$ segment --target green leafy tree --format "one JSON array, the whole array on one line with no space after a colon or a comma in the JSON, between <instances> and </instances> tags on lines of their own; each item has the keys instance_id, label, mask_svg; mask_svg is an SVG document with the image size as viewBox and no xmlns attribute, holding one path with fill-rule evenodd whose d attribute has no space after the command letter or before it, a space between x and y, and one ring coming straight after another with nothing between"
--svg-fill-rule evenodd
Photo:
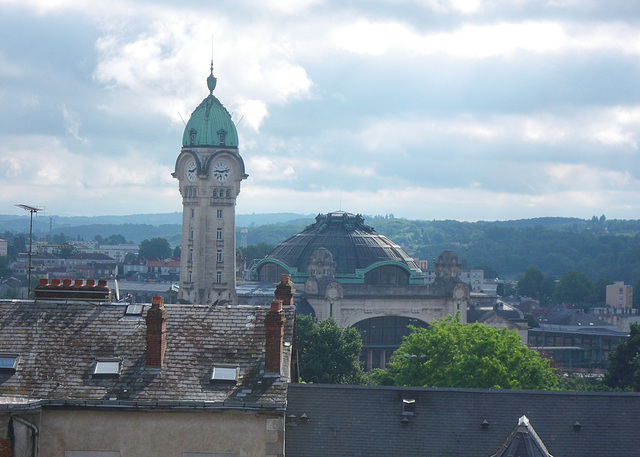
<instances>
[{"instance_id":1,"label":"green leafy tree","mask_svg":"<svg viewBox=\"0 0 640 457\"><path fill-rule=\"evenodd\" d=\"M73 246L67 243L64 243L60 246L61 247L53 252L60 257L65 258L65 259L71 257L76 254L77 254L77 249Z\"/></svg>"},{"instance_id":2,"label":"green leafy tree","mask_svg":"<svg viewBox=\"0 0 640 457\"><path fill-rule=\"evenodd\" d=\"M529 266L525 272L524 276L518 281L517 286L518 293L522 296L527 296L538 300L542 294L542 290L544 282L544 274L535 266Z\"/></svg>"},{"instance_id":3,"label":"green leafy tree","mask_svg":"<svg viewBox=\"0 0 640 457\"><path fill-rule=\"evenodd\" d=\"M363 384L365 379L362 367L358 361L362 348L362 342L359 334L356 329L351 327L343 328L339 327L332 318L317 322L311 316L296 316L296 332L299 370L300 377L306 382L336 384Z\"/></svg>"},{"instance_id":4,"label":"green leafy tree","mask_svg":"<svg viewBox=\"0 0 640 457\"><path fill-rule=\"evenodd\" d=\"M638 279L635 283L633 287L633 297L632 304L633 308L640 308L640 279Z\"/></svg>"},{"instance_id":5,"label":"green leafy tree","mask_svg":"<svg viewBox=\"0 0 640 457\"><path fill-rule=\"evenodd\" d=\"M640 324L632 323L630 326L630 334L628 339L614 347L609 356L609 363L608 372L605 377L605 383L612 388L627 389L636 391L640 391Z\"/></svg>"},{"instance_id":6,"label":"green leafy tree","mask_svg":"<svg viewBox=\"0 0 640 457\"><path fill-rule=\"evenodd\" d=\"M172 253L172 250L168 242L165 238L157 237L155 238L143 240L140 244L139 249L139 256L147 258L151 257L155 257L159 259L165 259L170 257Z\"/></svg>"},{"instance_id":7,"label":"green leafy tree","mask_svg":"<svg viewBox=\"0 0 640 457\"><path fill-rule=\"evenodd\" d=\"M593 284L593 293L589 300L592 303L597 306L606 306L606 287L615 283L610 280L601 278Z\"/></svg>"},{"instance_id":8,"label":"green leafy tree","mask_svg":"<svg viewBox=\"0 0 640 457\"><path fill-rule=\"evenodd\" d=\"M241 250L248 266L255 259L261 259L271 253L274 249L274 245L263 242L253 245L249 245Z\"/></svg>"},{"instance_id":9,"label":"green leafy tree","mask_svg":"<svg viewBox=\"0 0 640 457\"><path fill-rule=\"evenodd\" d=\"M588 299L592 297L594 288L593 284L589 278L584 274L578 271L573 270L566 273L561 277L556 287L554 297L557 302L560 302L576 304L584 304Z\"/></svg>"},{"instance_id":10,"label":"green leafy tree","mask_svg":"<svg viewBox=\"0 0 640 457\"><path fill-rule=\"evenodd\" d=\"M460 322L459 317L453 318L449 316L433 323L428 329L411 327L412 333L405 338L401 346L392 357L387 369L373 372L372 377L377 383L404 386L521 389L554 389L557 384L557 378L550 366L549 361L522 344L516 332L503 329L499 330L479 323L465 324Z\"/></svg>"}]
</instances>

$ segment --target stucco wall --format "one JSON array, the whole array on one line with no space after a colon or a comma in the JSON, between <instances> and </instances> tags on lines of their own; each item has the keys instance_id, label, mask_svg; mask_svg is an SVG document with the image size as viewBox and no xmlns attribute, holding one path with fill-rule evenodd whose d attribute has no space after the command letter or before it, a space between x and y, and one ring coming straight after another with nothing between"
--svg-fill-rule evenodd
<instances>
[{"instance_id":1,"label":"stucco wall","mask_svg":"<svg viewBox=\"0 0 640 457\"><path fill-rule=\"evenodd\" d=\"M284 427L283 416L250 413L210 412L152 412L130 411L47 410L28 416L30 420L40 428L39 457L61 457L72 451L118 451L120 457L160 456L167 457L181 457L189 453L243 457L266 456L282 456L284 451Z\"/></svg>"}]
</instances>

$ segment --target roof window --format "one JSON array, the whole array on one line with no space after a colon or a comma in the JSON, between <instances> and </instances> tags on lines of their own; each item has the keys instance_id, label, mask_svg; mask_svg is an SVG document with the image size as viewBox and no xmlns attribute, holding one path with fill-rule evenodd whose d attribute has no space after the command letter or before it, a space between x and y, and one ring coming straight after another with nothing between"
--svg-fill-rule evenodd
<instances>
[{"instance_id":1,"label":"roof window","mask_svg":"<svg viewBox=\"0 0 640 457\"><path fill-rule=\"evenodd\" d=\"M125 311L125 316L141 316L142 314L143 309L143 305L139 304L128 304Z\"/></svg>"},{"instance_id":2,"label":"roof window","mask_svg":"<svg viewBox=\"0 0 640 457\"><path fill-rule=\"evenodd\" d=\"M93 375L98 376L120 376L121 366L122 360L118 358L105 358L103 359L97 359L94 366Z\"/></svg>"},{"instance_id":3,"label":"roof window","mask_svg":"<svg viewBox=\"0 0 640 457\"><path fill-rule=\"evenodd\" d=\"M227 382L236 383L238 379L238 367L234 365L226 365L222 364L220 365L215 365L212 367L210 379L211 382Z\"/></svg>"},{"instance_id":4,"label":"roof window","mask_svg":"<svg viewBox=\"0 0 640 457\"><path fill-rule=\"evenodd\" d=\"M15 371L18 362L19 356L18 354L8 354L0 354L0 371L4 372L7 371Z\"/></svg>"}]
</instances>

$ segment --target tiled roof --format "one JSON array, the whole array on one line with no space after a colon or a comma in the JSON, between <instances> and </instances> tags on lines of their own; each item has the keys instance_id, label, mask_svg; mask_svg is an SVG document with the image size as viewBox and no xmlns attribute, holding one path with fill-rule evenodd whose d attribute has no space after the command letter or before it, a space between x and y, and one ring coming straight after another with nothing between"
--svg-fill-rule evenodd
<instances>
[{"instance_id":1,"label":"tiled roof","mask_svg":"<svg viewBox=\"0 0 640 457\"><path fill-rule=\"evenodd\" d=\"M165 305L167 316L166 327L167 343L163 369L146 368L146 323L144 317L150 305L145 305L141 316L125 316L126 305L27 301L0 301L0 353L12 353L20 356L16 371L0 370L0 408L20 398L70 404L93 404L109 401L122 406L137 407L157 406L159 402L168 406L201 407L231 407L280 408L286 403L286 377L272 378L263 376L265 336L264 321L268 307L217 307L190 305ZM213 364L239 365L238 385L209 382L209 378ZM100 377L92 374L96 358L122 358L122 368L120 377ZM292 342L294 316L292 307L285 307L285 342ZM284 366L289 367L291 345L284 347Z\"/></svg>"},{"instance_id":2,"label":"tiled roof","mask_svg":"<svg viewBox=\"0 0 640 457\"><path fill-rule=\"evenodd\" d=\"M288 391L286 442L286 455L298 457L324 456L345 457L365 456L370 457L394 456L475 457L493 455L507 439L521 416L526 415L549 453L557 457L614 457L639 455L637 425L640 420L640 393L593 393L541 391L485 390L351 386L333 386L314 384L290 384ZM402 416L403 399L415 400L413 415Z\"/></svg>"},{"instance_id":3,"label":"tiled roof","mask_svg":"<svg viewBox=\"0 0 640 457\"><path fill-rule=\"evenodd\" d=\"M527 417L523 415L518 421L517 425L507 439L500 447L497 453L490 457L511 457L515 456L522 457L553 457L549 453L544 444L531 425Z\"/></svg>"}]
</instances>

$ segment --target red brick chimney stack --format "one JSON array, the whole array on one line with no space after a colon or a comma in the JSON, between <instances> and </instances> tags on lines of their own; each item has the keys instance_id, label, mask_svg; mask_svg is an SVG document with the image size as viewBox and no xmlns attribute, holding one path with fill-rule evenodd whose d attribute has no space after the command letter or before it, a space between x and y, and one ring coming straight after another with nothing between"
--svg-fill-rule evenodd
<instances>
[{"instance_id":1,"label":"red brick chimney stack","mask_svg":"<svg viewBox=\"0 0 640 457\"><path fill-rule=\"evenodd\" d=\"M293 305L293 299L295 292L294 285L291 281L291 276L288 274L282 274L280 283L276 286L275 295L277 300L281 300L284 306L289 306Z\"/></svg>"},{"instance_id":2,"label":"red brick chimney stack","mask_svg":"<svg viewBox=\"0 0 640 457\"><path fill-rule=\"evenodd\" d=\"M283 335L285 318L282 309L283 300L275 300L271 302L270 311L266 314L265 323L266 340L265 351L265 374L275 374L280 375L281 371L282 350L283 342Z\"/></svg>"},{"instance_id":3,"label":"red brick chimney stack","mask_svg":"<svg viewBox=\"0 0 640 457\"><path fill-rule=\"evenodd\" d=\"M161 368L163 363L164 356L166 348L166 325L167 313L164 307L163 298L159 296L154 296L152 300L152 306L148 311L146 316L147 334L146 366L152 368Z\"/></svg>"}]
</instances>

